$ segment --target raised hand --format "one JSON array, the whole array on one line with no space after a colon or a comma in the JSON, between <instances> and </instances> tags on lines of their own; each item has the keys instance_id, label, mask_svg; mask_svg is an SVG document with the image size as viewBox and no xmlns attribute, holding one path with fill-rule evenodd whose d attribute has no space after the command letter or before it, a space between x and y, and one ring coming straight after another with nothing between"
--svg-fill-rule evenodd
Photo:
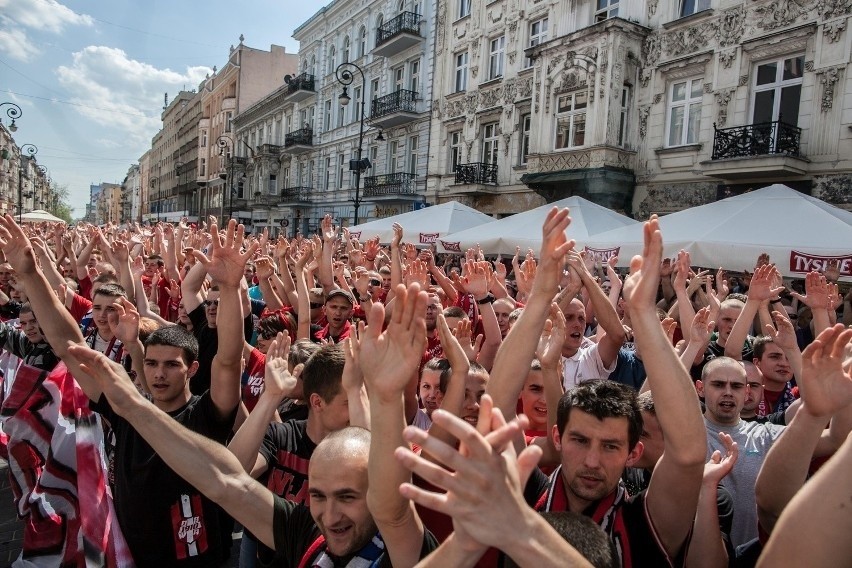
<instances>
[{"instance_id":1,"label":"raised hand","mask_svg":"<svg viewBox=\"0 0 852 568\"><path fill-rule=\"evenodd\" d=\"M535 259L526 259L521 265L520 269L515 273L518 290L521 293L528 295L531 293L537 271L537 264Z\"/></svg>"},{"instance_id":2,"label":"raised hand","mask_svg":"<svg viewBox=\"0 0 852 568\"><path fill-rule=\"evenodd\" d=\"M20 274L28 274L36 271L36 261L32 246L29 240L21 228L14 220L11 216L7 214L0 219L0 247L5 255L8 263Z\"/></svg>"},{"instance_id":3,"label":"raised hand","mask_svg":"<svg viewBox=\"0 0 852 568\"><path fill-rule=\"evenodd\" d=\"M546 322L539 340L538 346L536 350L536 357L540 361L542 368L549 369L557 369L561 363L562 357L562 347L564 343L566 335L566 321L563 313L559 308L556 302L551 303L549 319Z\"/></svg>"},{"instance_id":4,"label":"raised hand","mask_svg":"<svg viewBox=\"0 0 852 568\"><path fill-rule=\"evenodd\" d=\"M320 230L323 241L330 244L336 240L338 235L339 229L333 225L332 219L331 215L327 214L322 218Z\"/></svg>"},{"instance_id":5,"label":"raised hand","mask_svg":"<svg viewBox=\"0 0 852 568\"><path fill-rule=\"evenodd\" d=\"M489 285L488 271L486 267L489 263L485 262L481 262L467 261L463 268L465 274L462 278L463 283L467 293L473 295L475 299L480 300L488 295Z\"/></svg>"},{"instance_id":6,"label":"raised hand","mask_svg":"<svg viewBox=\"0 0 852 568\"><path fill-rule=\"evenodd\" d=\"M211 228L211 233L215 236L212 241L212 254L210 259L198 251L193 252L198 261L205 265L208 273L220 286L227 286L238 287L243 276L246 263L252 256L257 247L257 243L251 244L245 252L241 254L240 249L244 234L244 227L237 224L235 220L231 219L225 233L224 243L218 233L218 227L214 224Z\"/></svg>"},{"instance_id":7,"label":"raised hand","mask_svg":"<svg viewBox=\"0 0 852 568\"><path fill-rule=\"evenodd\" d=\"M776 326L769 324L765 324L765 334L773 338L774 343L783 350L787 351L792 350L798 350L798 344L794 326L785 313L778 311L773 311L771 315Z\"/></svg>"},{"instance_id":8,"label":"raised hand","mask_svg":"<svg viewBox=\"0 0 852 568\"><path fill-rule=\"evenodd\" d=\"M715 283L716 289L716 293L720 302L726 298L730 291L729 283L726 277L725 271L720 267L716 274Z\"/></svg>"},{"instance_id":9,"label":"raised hand","mask_svg":"<svg viewBox=\"0 0 852 568\"><path fill-rule=\"evenodd\" d=\"M661 278L664 277L671 277L672 274L675 268L675 264L673 264L671 258L666 258L662 260L660 270L660 274Z\"/></svg>"},{"instance_id":10,"label":"raised hand","mask_svg":"<svg viewBox=\"0 0 852 568\"><path fill-rule=\"evenodd\" d=\"M723 432L718 432L718 438L725 448L724 456L719 450L714 451L704 468L703 479L704 484L713 488L717 487L720 481L731 472L738 458L738 444L734 442L731 436Z\"/></svg>"},{"instance_id":11,"label":"raised hand","mask_svg":"<svg viewBox=\"0 0 852 568\"><path fill-rule=\"evenodd\" d=\"M127 410L134 401L144 401L130 377L120 363L111 360L102 353L82 345L75 344L69 346L66 355L70 360L71 366L76 367L96 383L98 388L107 398L114 409L120 413Z\"/></svg>"},{"instance_id":12,"label":"raised hand","mask_svg":"<svg viewBox=\"0 0 852 568\"><path fill-rule=\"evenodd\" d=\"M356 276L354 280L354 286L361 298L365 297L369 292L369 285L370 277L368 271L362 267L357 267L355 271Z\"/></svg>"},{"instance_id":13,"label":"raised hand","mask_svg":"<svg viewBox=\"0 0 852 568\"><path fill-rule=\"evenodd\" d=\"M852 329L845 329L842 324L838 324L823 331L803 352L803 372L799 384L801 397L808 412L815 416L829 417L852 403L852 365L844 365L844 352L852 339Z\"/></svg>"},{"instance_id":14,"label":"raised hand","mask_svg":"<svg viewBox=\"0 0 852 568\"><path fill-rule=\"evenodd\" d=\"M408 265L404 270L403 280L406 286L416 283L418 284L424 289L430 284L428 269L424 263L418 260L415 260Z\"/></svg>"},{"instance_id":15,"label":"raised hand","mask_svg":"<svg viewBox=\"0 0 852 568\"><path fill-rule=\"evenodd\" d=\"M475 339L473 337L473 329L470 320L462 319L457 324L453 334L457 340L469 361L475 362L481 349L484 338L482 334L477 335Z\"/></svg>"},{"instance_id":16,"label":"raised hand","mask_svg":"<svg viewBox=\"0 0 852 568\"><path fill-rule=\"evenodd\" d=\"M121 298L119 303L113 305L107 319L112 332L123 344L128 345L136 342L139 337L139 328L140 316L133 303L129 302L126 298Z\"/></svg>"},{"instance_id":17,"label":"raised hand","mask_svg":"<svg viewBox=\"0 0 852 568\"><path fill-rule=\"evenodd\" d=\"M711 318L711 309L708 307L704 307L697 311L690 326L689 335L689 341L702 345L709 342L712 333L715 327L715 322Z\"/></svg>"},{"instance_id":18,"label":"raised hand","mask_svg":"<svg viewBox=\"0 0 852 568\"><path fill-rule=\"evenodd\" d=\"M774 265L768 264L763 264L756 269L751 281L748 292L748 298L753 300L762 301L767 301L777 296L785 288L773 286L778 271Z\"/></svg>"},{"instance_id":19,"label":"raised hand","mask_svg":"<svg viewBox=\"0 0 852 568\"><path fill-rule=\"evenodd\" d=\"M840 275L840 265L838 260L829 260L823 273L826 279L830 282L835 282L839 279Z\"/></svg>"},{"instance_id":20,"label":"raised hand","mask_svg":"<svg viewBox=\"0 0 852 568\"><path fill-rule=\"evenodd\" d=\"M759 255L755 265L755 272L757 272L757 269L763 266L770 265L770 256L764 252Z\"/></svg>"},{"instance_id":21,"label":"raised hand","mask_svg":"<svg viewBox=\"0 0 852 568\"><path fill-rule=\"evenodd\" d=\"M469 369L471 360L460 341L459 327L454 331L450 330L445 317L439 312L437 316L437 329L443 354L449 362L452 370L461 374L467 374L466 369ZM470 334L469 331L466 337L469 344Z\"/></svg>"},{"instance_id":22,"label":"raised hand","mask_svg":"<svg viewBox=\"0 0 852 568\"><path fill-rule=\"evenodd\" d=\"M644 224L644 244L642 256L634 256L630 265L630 274L624 284L622 295L629 306L632 314L635 310L656 310L656 297L660 279L659 272L661 264L663 245L662 238L659 228L659 222L656 215L652 215L651 219Z\"/></svg>"},{"instance_id":23,"label":"raised hand","mask_svg":"<svg viewBox=\"0 0 852 568\"><path fill-rule=\"evenodd\" d=\"M402 242L403 236L403 227L397 223L393 223L392 228L394 234L391 241L391 248L398 248Z\"/></svg>"},{"instance_id":24,"label":"raised hand","mask_svg":"<svg viewBox=\"0 0 852 568\"><path fill-rule=\"evenodd\" d=\"M257 277L262 280L267 280L273 276L274 270L272 259L265 256L261 256L255 260L255 268Z\"/></svg>"},{"instance_id":25,"label":"raised hand","mask_svg":"<svg viewBox=\"0 0 852 568\"><path fill-rule=\"evenodd\" d=\"M548 304L556 293L559 281L562 276L562 272L565 255L574 247L574 241L567 238L566 230L571 220L567 209L558 210L555 206L548 214L543 225L542 232L543 237L540 254L540 260L534 284L535 291L548 294Z\"/></svg>"},{"instance_id":26,"label":"raised hand","mask_svg":"<svg viewBox=\"0 0 852 568\"><path fill-rule=\"evenodd\" d=\"M812 271L806 275L805 282L805 295L798 294L797 292L791 292L792 297L793 296L813 310L818 309L828 309L830 305L830 290L825 276L816 271Z\"/></svg>"},{"instance_id":27,"label":"raised hand","mask_svg":"<svg viewBox=\"0 0 852 568\"><path fill-rule=\"evenodd\" d=\"M271 343L267 352L264 376L264 389L263 394L279 401L288 396L293 392L298 383L298 378L288 371L288 359L291 342L288 334L279 332L276 337Z\"/></svg>"}]
</instances>

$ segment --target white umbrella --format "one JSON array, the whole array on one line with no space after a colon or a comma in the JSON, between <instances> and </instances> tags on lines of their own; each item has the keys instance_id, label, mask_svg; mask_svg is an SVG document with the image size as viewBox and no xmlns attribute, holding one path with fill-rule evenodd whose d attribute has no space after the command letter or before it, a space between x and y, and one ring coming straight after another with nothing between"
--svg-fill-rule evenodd
<instances>
[{"instance_id":1,"label":"white umbrella","mask_svg":"<svg viewBox=\"0 0 852 568\"><path fill-rule=\"evenodd\" d=\"M43 210L33 210L20 216L21 222L31 222L35 223L40 222L65 222L65 221Z\"/></svg>"},{"instance_id":2,"label":"white umbrella","mask_svg":"<svg viewBox=\"0 0 852 568\"><path fill-rule=\"evenodd\" d=\"M561 208L569 207L572 221L567 230L568 237L576 240L579 248L583 246L592 235L620 227L636 224L637 221L578 196L574 196L468 230L448 235L439 239L439 249L448 252L462 252L479 244L486 254L514 255L517 246L521 247L522 253L531 248L537 255L541 245L541 229L548 212L555 206ZM605 251L595 251L601 256L606 256Z\"/></svg>"},{"instance_id":3,"label":"white umbrella","mask_svg":"<svg viewBox=\"0 0 852 568\"><path fill-rule=\"evenodd\" d=\"M689 252L694 266L721 267L734 271L753 270L758 256L766 251L783 276L800 277L811 270L822 270L830 259L838 260L844 280L852 277L852 213L779 184L667 215L659 218L666 256L673 257L681 248ZM601 233L592 239L589 245L602 248L619 246L621 250L619 266L628 266L632 256L641 253L643 238L641 224Z\"/></svg>"},{"instance_id":4,"label":"white umbrella","mask_svg":"<svg viewBox=\"0 0 852 568\"><path fill-rule=\"evenodd\" d=\"M439 205L427 207L418 210L357 225L349 228L350 235L363 241L379 235L381 243L389 243L393 237L392 225L398 222L404 229L404 241L424 246L434 243L440 238L448 234L484 224L493 221L491 217L456 201L451 201Z\"/></svg>"}]
</instances>

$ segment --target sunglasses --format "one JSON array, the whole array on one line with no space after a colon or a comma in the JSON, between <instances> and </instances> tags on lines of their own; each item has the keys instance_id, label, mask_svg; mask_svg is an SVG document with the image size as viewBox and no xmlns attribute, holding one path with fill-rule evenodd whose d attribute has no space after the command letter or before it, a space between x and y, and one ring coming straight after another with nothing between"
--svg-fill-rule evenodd
<instances>
[{"instance_id":1,"label":"sunglasses","mask_svg":"<svg viewBox=\"0 0 852 568\"><path fill-rule=\"evenodd\" d=\"M207 306L215 305L217 306L219 305L219 301L218 299L216 300L208 300L204 302L204 305Z\"/></svg>"},{"instance_id":2,"label":"sunglasses","mask_svg":"<svg viewBox=\"0 0 852 568\"><path fill-rule=\"evenodd\" d=\"M275 338L277 334L276 332L265 330L258 330L258 336L266 340Z\"/></svg>"},{"instance_id":3,"label":"sunglasses","mask_svg":"<svg viewBox=\"0 0 852 568\"><path fill-rule=\"evenodd\" d=\"M310 305L310 309L318 309L323 308L324 304L322 303L317 303L311 302Z\"/></svg>"},{"instance_id":4,"label":"sunglasses","mask_svg":"<svg viewBox=\"0 0 852 568\"><path fill-rule=\"evenodd\" d=\"M377 279L372 279L370 280L369 281L369 285L374 286L380 286L382 283L383 282Z\"/></svg>"}]
</instances>

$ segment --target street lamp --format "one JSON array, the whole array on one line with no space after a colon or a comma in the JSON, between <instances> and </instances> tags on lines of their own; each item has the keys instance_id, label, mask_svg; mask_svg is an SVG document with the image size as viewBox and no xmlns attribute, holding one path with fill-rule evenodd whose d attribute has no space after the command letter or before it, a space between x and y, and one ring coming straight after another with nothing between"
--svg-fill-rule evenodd
<instances>
[{"instance_id":1,"label":"street lamp","mask_svg":"<svg viewBox=\"0 0 852 568\"><path fill-rule=\"evenodd\" d=\"M18 208L19 224L22 223L23 204L22 200L23 196L23 170L24 164L23 159L25 154L28 159L32 160L38 152L38 148L32 144L23 144L20 148L19 176L18 199Z\"/></svg>"},{"instance_id":2,"label":"street lamp","mask_svg":"<svg viewBox=\"0 0 852 568\"><path fill-rule=\"evenodd\" d=\"M228 150L228 165L226 174L219 173L220 178L226 180L223 190L219 216L222 218L224 214L225 194L225 190L228 190L229 216L232 216L233 182L234 158L234 142L232 138L226 134L222 134L217 139L215 143L219 148L219 157L226 157L226 150Z\"/></svg>"},{"instance_id":3,"label":"street lamp","mask_svg":"<svg viewBox=\"0 0 852 568\"><path fill-rule=\"evenodd\" d=\"M347 106L351 100L348 91L348 86L352 84L355 78L353 72L357 71L361 75L362 83L360 101L360 120L357 157L354 165L355 177L354 218L354 224L359 225L359 211L361 202L360 195L360 184L361 172L370 167L369 159L362 161L362 149L364 133L366 80L363 70L356 63L344 62L337 66L335 73L338 82L344 87L338 99L341 106ZM350 160L350 171L354 168Z\"/></svg>"},{"instance_id":4,"label":"street lamp","mask_svg":"<svg viewBox=\"0 0 852 568\"><path fill-rule=\"evenodd\" d=\"M10 102L4 102L0 104L0 109L6 106L10 107L6 109L6 114L11 120L8 128L12 132L17 132L17 126L15 120L20 117L22 113L21 108L17 104Z\"/></svg>"}]
</instances>

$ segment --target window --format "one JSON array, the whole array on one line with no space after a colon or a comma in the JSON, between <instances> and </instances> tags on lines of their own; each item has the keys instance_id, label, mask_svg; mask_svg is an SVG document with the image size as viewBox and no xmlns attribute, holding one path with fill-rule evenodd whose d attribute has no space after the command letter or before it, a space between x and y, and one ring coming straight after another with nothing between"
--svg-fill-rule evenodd
<instances>
[{"instance_id":1,"label":"window","mask_svg":"<svg viewBox=\"0 0 852 568\"><path fill-rule=\"evenodd\" d=\"M471 7L471 0L458 0L459 3L458 18L462 18L470 15Z\"/></svg>"},{"instance_id":2,"label":"window","mask_svg":"<svg viewBox=\"0 0 852 568\"><path fill-rule=\"evenodd\" d=\"M622 88L620 103L620 113L619 126L617 138L617 145L621 147L625 147L627 136L627 131L629 114L630 94L630 86L625 84Z\"/></svg>"},{"instance_id":3,"label":"window","mask_svg":"<svg viewBox=\"0 0 852 568\"><path fill-rule=\"evenodd\" d=\"M449 137L450 139L450 155L449 159L450 165L450 173L455 173L457 167L461 162L462 157L461 154L462 150L461 133L460 131L450 133Z\"/></svg>"},{"instance_id":4,"label":"window","mask_svg":"<svg viewBox=\"0 0 852 568\"><path fill-rule=\"evenodd\" d=\"M208 134L206 130L202 130L200 138L200 146L203 147L207 147L208 139Z\"/></svg>"},{"instance_id":5,"label":"window","mask_svg":"<svg viewBox=\"0 0 852 568\"><path fill-rule=\"evenodd\" d=\"M367 31L365 26L362 26L359 31L358 37L357 56L359 59L365 55L366 51Z\"/></svg>"},{"instance_id":6,"label":"window","mask_svg":"<svg viewBox=\"0 0 852 568\"><path fill-rule=\"evenodd\" d=\"M409 140L409 146L408 173L415 175L417 174L418 150L418 136L412 136Z\"/></svg>"},{"instance_id":7,"label":"window","mask_svg":"<svg viewBox=\"0 0 852 568\"><path fill-rule=\"evenodd\" d=\"M315 127L315 116L316 106L314 105L309 107L307 111L307 121L306 126L313 131Z\"/></svg>"},{"instance_id":8,"label":"window","mask_svg":"<svg viewBox=\"0 0 852 568\"><path fill-rule=\"evenodd\" d=\"M324 181L323 187L327 192L330 188L331 168L331 158L327 157L325 160Z\"/></svg>"},{"instance_id":9,"label":"window","mask_svg":"<svg viewBox=\"0 0 852 568\"><path fill-rule=\"evenodd\" d=\"M308 165L307 176L307 187L313 187L313 176L315 165L315 161L311 160Z\"/></svg>"},{"instance_id":10,"label":"window","mask_svg":"<svg viewBox=\"0 0 852 568\"><path fill-rule=\"evenodd\" d=\"M344 123L344 118L346 109L347 108L342 105L340 105L338 109L336 126L338 127L342 127Z\"/></svg>"},{"instance_id":11,"label":"window","mask_svg":"<svg viewBox=\"0 0 852 568\"><path fill-rule=\"evenodd\" d=\"M548 18L544 18L529 24L529 40L528 47L532 47L538 45L547 41L548 33ZM524 68L529 68L532 64L532 59L525 57L524 62Z\"/></svg>"},{"instance_id":12,"label":"window","mask_svg":"<svg viewBox=\"0 0 852 568\"><path fill-rule=\"evenodd\" d=\"M371 96L373 100L377 99L378 98L380 93L380 89L379 85L380 85L379 79L374 79L371 83Z\"/></svg>"},{"instance_id":13,"label":"window","mask_svg":"<svg viewBox=\"0 0 852 568\"><path fill-rule=\"evenodd\" d=\"M282 183L285 188L290 186L290 168L283 168L282 173Z\"/></svg>"},{"instance_id":14,"label":"window","mask_svg":"<svg viewBox=\"0 0 852 568\"><path fill-rule=\"evenodd\" d=\"M455 88L454 92L459 92L466 91L468 71L468 52L457 53L455 57Z\"/></svg>"},{"instance_id":15,"label":"window","mask_svg":"<svg viewBox=\"0 0 852 568\"><path fill-rule=\"evenodd\" d=\"M335 72L336 66L336 51L333 45L329 48L328 57L328 63L327 74L331 74Z\"/></svg>"},{"instance_id":16,"label":"window","mask_svg":"<svg viewBox=\"0 0 852 568\"><path fill-rule=\"evenodd\" d=\"M353 89L353 99L350 105L352 107L351 116L350 122L357 122L360 118L360 108L362 97L362 86L358 86Z\"/></svg>"},{"instance_id":17,"label":"window","mask_svg":"<svg viewBox=\"0 0 852 568\"><path fill-rule=\"evenodd\" d=\"M680 15L682 17L688 16L708 9L710 8L710 0L681 0Z\"/></svg>"},{"instance_id":18,"label":"window","mask_svg":"<svg viewBox=\"0 0 852 568\"><path fill-rule=\"evenodd\" d=\"M498 123L492 123L483 126L483 143L482 162L486 164L497 164L499 148L499 144Z\"/></svg>"},{"instance_id":19,"label":"window","mask_svg":"<svg viewBox=\"0 0 852 568\"><path fill-rule=\"evenodd\" d=\"M324 131L328 131L331 129L332 119L332 102L330 99L325 101L324 120Z\"/></svg>"},{"instance_id":20,"label":"window","mask_svg":"<svg viewBox=\"0 0 852 568\"><path fill-rule=\"evenodd\" d=\"M490 41L489 71L488 80L499 78L503 76L504 68L505 44L505 36L501 36Z\"/></svg>"},{"instance_id":21,"label":"window","mask_svg":"<svg viewBox=\"0 0 852 568\"><path fill-rule=\"evenodd\" d=\"M799 108L802 86L802 78L804 67L804 56L796 56L758 64L753 87L752 112L753 124L777 121L782 121L787 124L795 126L798 122Z\"/></svg>"},{"instance_id":22,"label":"window","mask_svg":"<svg viewBox=\"0 0 852 568\"><path fill-rule=\"evenodd\" d=\"M268 195L277 195L278 191L277 190L277 178L276 174L270 174L268 181Z\"/></svg>"},{"instance_id":23,"label":"window","mask_svg":"<svg viewBox=\"0 0 852 568\"><path fill-rule=\"evenodd\" d=\"M389 145L389 168L388 173L394 173L397 171L398 161L397 153L398 151L398 141L392 140Z\"/></svg>"},{"instance_id":24,"label":"window","mask_svg":"<svg viewBox=\"0 0 852 568\"><path fill-rule=\"evenodd\" d=\"M231 132L232 130L233 116L233 112L227 111L225 117L225 132Z\"/></svg>"},{"instance_id":25,"label":"window","mask_svg":"<svg viewBox=\"0 0 852 568\"><path fill-rule=\"evenodd\" d=\"M526 165L529 152L531 121L531 114L526 114L521 117L521 130L520 153L519 163L522 165Z\"/></svg>"},{"instance_id":26,"label":"window","mask_svg":"<svg viewBox=\"0 0 852 568\"><path fill-rule=\"evenodd\" d=\"M555 149L575 148L585 144L585 130L587 103L588 95L586 91L580 91L563 95L558 97L556 122L557 121Z\"/></svg>"},{"instance_id":27,"label":"window","mask_svg":"<svg viewBox=\"0 0 852 568\"><path fill-rule=\"evenodd\" d=\"M338 190L343 188L343 183L345 171L344 167L345 157L343 154L338 154L338 169L337 186Z\"/></svg>"},{"instance_id":28,"label":"window","mask_svg":"<svg viewBox=\"0 0 852 568\"><path fill-rule=\"evenodd\" d=\"M394 91L398 91L404 88L404 66L399 66L393 70L394 84Z\"/></svg>"},{"instance_id":29,"label":"window","mask_svg":"<svg viewBox=\"0 0 852 568\"><path fill-rule=\"evenodd\" d=\"M416 93L419 92L419 79L420 59L409 62L409 90Z\"/></svg>"},{"instance_id":30,"label":"window","mask_svg":"<svg viewBox=\"0 0 852 568\"><path fill-rule=\"evenodd\" d=\"M275 120L275 137L274 142L276 145L280 145L282 141L281 133L282 125L282 120L280 117Z\"/></svg>"},{"instance_id":31,"label":"window","mask_svg":"<svg viewBox=\"0 0 852 568\"><path fill-rule=\"evenodd\" d=\"M597 9L595 13L595 22L600 22L610 18L618 16L619 12L618 5L620 0L597 0ZM693 1L697 1L695 0L684 0L684 2Z\"/></svg>"},{"instance_id":32,"label":"window","mask_svg":"<svg viewBox=\"0 0 852 568\"><path fill-rule=\"evenodd\" d=\"M309 74L313 75L315 74L316 66L316 55L312 55L310 61L310 65L308 70Z\"/></svg>"},{"instance_id":33,"label":"window","mask_svg":"<svg viewBox=\"0 0 852 568\"><path fill-rule=\"evenodd\" d=\"M206 158L201 157L203 158L200 158L199 175L201 177L205 177L206 175Z\"/></svg>"},{"instance_id":34,"label":"window","mask_svg":"<svg viewBox=\"0 0 852 568\"><path fill-rule=\"evenodd\" d=\"M350 40L349 36L346 36L343 41L342 60L343 63L347 63L351 60L349 59L350 53Z\"/></svg>"},{"instance_id":35,"label":"window","mask_svg":"<svg viewBox=\"0 0 852 568\"><path fill-rule=\"evenodd\" d=\"M669 88L669 100L667 116L667 146L676 146L696 143L698 139L703 92L702 78L697 78L684 81L675 82Z\"/></svg>"},{"instance_id":36,"label":"window","mask_svg":"<svg viewBox=\"0 0 852 568\"><path fill-rule=\"evenodd\" d=\"M377 173L378 153L378 146L371 146L369 152L369 157L372 165L373 173L375 174Z\"/></svg>"}]
</instances>

